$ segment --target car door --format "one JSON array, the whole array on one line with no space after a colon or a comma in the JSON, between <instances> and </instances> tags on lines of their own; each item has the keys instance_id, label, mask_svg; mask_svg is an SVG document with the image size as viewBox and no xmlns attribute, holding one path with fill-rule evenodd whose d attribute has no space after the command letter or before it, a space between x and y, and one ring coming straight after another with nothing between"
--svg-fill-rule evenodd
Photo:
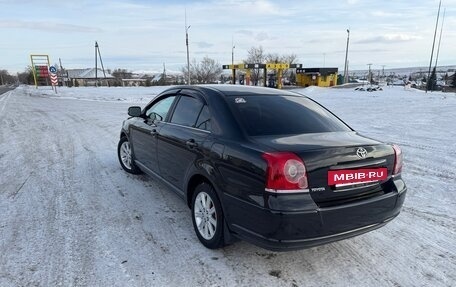
<instances>
[{"instance_id":1,"label":"car door","mask_svg":"<svg viewBox=\"0 0 456 287\"><path fill-rule=\"evenodd\" d=\"M159 98L155 101L144 110L144 116L137 121L130 129L130 138L133 148L135 159L141 164L151 171L155 173L159 172L157 161L157 136L164 123L168 116L168 113L177 97L175 94L169 94Z\"/></svg>"},{"instance_id":2,"label":"car door","mask_svg":"<svg viewBox=\"0 0 456 287\"><path fill-rule=\"evenodd\" d=\"M158 137L157 152L160 173L163 178L180 190L185 190L185 180L187 173L192 165L196 165L205 157L210 147L210 143L206 140L210 134L210 117L209 110L203 99L194 95L184 94L180 94L171 116L161 129Z\"/></svg>"}]
</instances>

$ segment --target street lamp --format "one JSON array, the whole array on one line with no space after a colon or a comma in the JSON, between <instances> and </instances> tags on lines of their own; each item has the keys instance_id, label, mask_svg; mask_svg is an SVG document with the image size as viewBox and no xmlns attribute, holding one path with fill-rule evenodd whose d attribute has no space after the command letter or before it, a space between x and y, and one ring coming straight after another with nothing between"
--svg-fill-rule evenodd
<instances>
[{"instance_id":1,"label":"street lamp","mask_svg":"<svg viewBox=\"0 0 456 287\"><path fill-rule=\"evenodd\" d=\"M190 74L190 70L189 53L189 49L188 34L188 30L189 30L191 26L190 25L188 26L184 26L186 27L185 32L186 30L186 42L187 58L187 67L188 85L192 84L191 83Z\"/></svg>"},{"instance_id":2,"label":"street lamp","mask_svg":"<svg viewBox=\"0 0 456 287\"><path fill-rule=\"evenodd\" d=\"M236 45L232 44L232 67L233 65L232 70L232 76L233 78L232 83L235 84L235 79L236 75L234 67L234 52L235 46Z\"/></svg>"},{"instance_id":3,"label":"street lamp","mask_svg":"<svg viewBox=\"0 0 456 287\"><path fill-rule=\"evenodd\" d=\"M234 86L235 82L236 74L235 70L236 71L234 67L234 51L235 47L234 42L234 37L232 37L232 83Z\"/></svg>"},{"instance_id":4,"label":"street lamp","mask_svg":"<svg viewBox=\"0 0 456 287\"><path fill-rule=\"evenodd\" d=\"M344 83L347 83L348 81L348 61L347 63L348 58L348 54L349 40L350 31L351 30L347 29L347 36L346 53L345 58L344 75Z\"/></svg>"}]
</instances>

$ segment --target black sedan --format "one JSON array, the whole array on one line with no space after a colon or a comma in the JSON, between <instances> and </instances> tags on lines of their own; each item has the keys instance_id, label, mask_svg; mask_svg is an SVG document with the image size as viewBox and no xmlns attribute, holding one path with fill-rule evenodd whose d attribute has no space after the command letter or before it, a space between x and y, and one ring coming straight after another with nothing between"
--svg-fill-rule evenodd
<instances>
[{"instance_id":1,"label":"black sedan","mask_svg":"<svg viewBox=\"0 0 456 287\"><path fill-rule=\"evenodd\" d=\"M289 250L310 247L351 237L381 227L398 215L405 199L406 187L401 177L402 155L399 146L384 143L360 135L332 113L311 99L295 93L273 89L230 85L207 85L203 86L177 86L164 91L142 109L136 106L128 108L130 118L124 121L118 146L118 156L123 170L135 174L143 172L162 181L183 198L190 208L195 232L202 244L209 248L219 248L237 238L242 239L271 250Z\"/></svg>"}]
</instances>

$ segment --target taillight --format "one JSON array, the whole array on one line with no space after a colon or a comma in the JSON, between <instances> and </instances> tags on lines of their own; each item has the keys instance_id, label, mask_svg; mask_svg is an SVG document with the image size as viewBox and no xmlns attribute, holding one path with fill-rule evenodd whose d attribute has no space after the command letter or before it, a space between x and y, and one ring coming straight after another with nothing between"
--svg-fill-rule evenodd
<instances>
[{"instance_id":1,"label":"taillight","mask_svg":"<svg viewBox=\"0 0 456 287\"><path fill-rule=\"evenodd\" d=\"M394 144L392 146L394 150L395 154L395 160L394 164L393 175L396 175L401 173L403 164L403 159L402 152L399 146L398 146Z\"/></svg>"},{"instance_id":2,"label":"taillight","mask_svg":"<svg viewBox=\"0 0 456 287\"><path fill-rule=\"evenodd\" d=\"M277 152L273 153L265 153L261 156L267 161L266 182L266 191L273 192L308 192L308 182L304 163L296 154L289 152Z\"/></svg>"}]
</instances>

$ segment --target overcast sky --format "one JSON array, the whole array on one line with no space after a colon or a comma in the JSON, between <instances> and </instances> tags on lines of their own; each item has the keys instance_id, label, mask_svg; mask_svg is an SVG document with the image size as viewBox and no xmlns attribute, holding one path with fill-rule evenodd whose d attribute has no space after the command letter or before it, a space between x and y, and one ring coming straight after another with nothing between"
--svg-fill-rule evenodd
<instances>
[{"instance_id":1,"label":"overcast sky","mask_svg":"<svg viewBox=\"0 0 456 287\"><path fill-rule=\"evenodd\" d=\"M186 62L185 31L185 9L189 26L190 58L199 60L206 56L213 58L223 64L231 64L232 38L234 42L235 62L245 60L248 48L261 45L266 53L297 54L299 63L307 67L337 67L343 70L347 35L346 29L350 29L349 61L351 70L366 69L368 63L372 63L374 69L380 69L382 65L391 68L429 65L430 54L439 0L391 1L334 0L320 1L250 1L246 0L188 1L171 0L163 1L130 0L68 1L48 1L0 0L0 68L14 72L23 71L30 62L29 54L49 54L52 63L57 63L60 57L65 68L82 68L94 66L94 43L98 40L105 68L125 68L133 71L142 70L162 71L164 62L168 70L179 70ZM439 65L456 65L456 0L443 0L442 6L446 11L439 61Z\"/></svg>"}]
</instances>

